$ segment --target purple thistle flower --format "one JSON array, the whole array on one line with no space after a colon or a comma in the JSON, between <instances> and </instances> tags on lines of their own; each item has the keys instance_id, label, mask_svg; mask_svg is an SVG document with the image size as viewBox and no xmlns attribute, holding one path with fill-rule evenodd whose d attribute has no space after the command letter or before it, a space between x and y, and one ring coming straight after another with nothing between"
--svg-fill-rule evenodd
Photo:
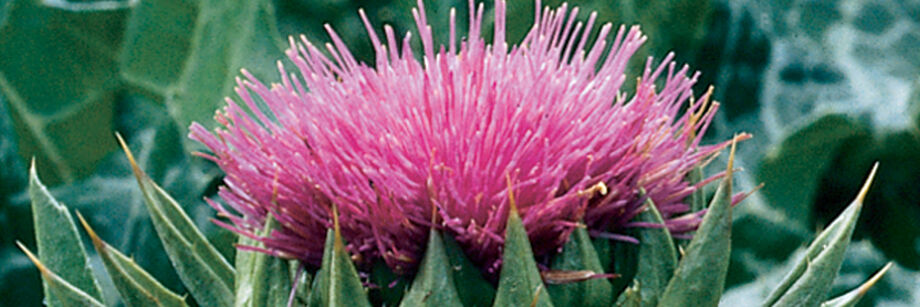
<instances>
[{"instance_id":1,"label":"purple thistle flower","mask_svg":"<svg viewBox=\"0 0 920 307\"><path fill-rule=\"evenodd\" d=\"M440 227L456 238L475 262L491 273L497 272L512 192L537 256L558 251L576 225L584 221L594 236L635 241L621 234L624 228L649 225L629 222L643 209L638 189L644 188L657 205L674 235L685 235L696 228L702 213L691 213L683 200L706 182L693 185L686 180L687 172L714 156L728 142L707 146L698 145L718 106L707 103L711 90L694 101L692 89L699 73L688 77L689 67L677 69L671 54L656 66L649 60L633 94L622 92L628 60L646 39L636 27L614 29L609 23L601 27L597 42L587 46L596 15L592 14L585 24L576 20L578 8L543 9L537 0L534 26L519 46L505 44L505 2L495 2L494 44L488 45L480 35L484 9L470 1L469 38L456 40L455 15L451 11L449 44L435 47L421 0L413 11L424 51L420 61L412 52L409 33L400 42L386 25L384 40L377 36L364 14L360 13L377 54L374 67L356 61L340 38L327 26L332 43L325 46L328 56L302 36L299 42L292 38L287 53L298 73L290 73L279 63L283 83L266 86L244 70L236 91L245 107L228 98L226 107L215 117L224 127L212 133L196 122L191 127L191 137L207 146L214 154L201 154L218 164L227 175L218 194L233 212L214 202L210 203L234 224L224 226L263 242L261 251L318 265L321 261L325 232L331 225L331 207L337 206L345 240L359 265L382 259L397 272L412 272L420 260L429 227ZM269 213L284 226L266 237L255 236ZM259 111L258 103L264 103L269 112ZM432 225L432 209L440 218Z\"/></svg>"}]
</instances>

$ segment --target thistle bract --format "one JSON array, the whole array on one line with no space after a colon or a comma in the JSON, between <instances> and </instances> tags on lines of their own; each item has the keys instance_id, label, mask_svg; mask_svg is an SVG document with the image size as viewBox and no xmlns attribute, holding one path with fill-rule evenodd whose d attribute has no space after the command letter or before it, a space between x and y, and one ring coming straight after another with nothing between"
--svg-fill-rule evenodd
<instances>
[{"instance_id":1,"label":"thistle bract","mask_svg":"<svg viewBox=\"0 0 920 307\"><path fill-rule=\"evenodd\" d=\"M382 38L361 12L377 59L372 65L358 62L332 28L326 27L333 42L320 49L305 38L291 39L287 55L297 68L292 73L280 64L281 84L266 85L244 71L247 80L238 80L239 102L227 98L227 106L215 116L223 127L212 133L198 123L191 126L191 136L213 151L203 155L217 163L227 175L218 195L230 208L211 202L233 222L225 226L263 242L265 252L319 265L334 206L338 209L342 233L359 265L382 259L396 272L411 272L419 263L430 226L439 227L457 239L468 255L488 273L497 273L510 202L515 201L537 257L559 250L574 228L583 222L594 236L624 240L623 229L644 224L629 222L641 211L640 187L655 202L673 235L684 235L696 227L701 213L691 212L683 200L708 180L694 185L685 176L727 144L698 145L718 105L707 103L710 95L695 96L692 89L698 77L686 67L678 69L670 54L658 63L648 58L642 76L626 76L627 62L646 39L637 27L595 26L595 13L584 22L577 20L578 9L537 7L534 25L519 45L505 43L505 2L496 1L493 41L490 45L481 35L484 8L469 1L468 38L457 38L455 13L451 12L449 40L445 46L435 46L421 1L413 12L423 52L416 56L410 46L411 32L399 40L391 27L385 25ZM255 235L270 213L282 227L265 237ZM633 92L625 92L623 84L639 78Z\"/></svg>"}]
</instances>

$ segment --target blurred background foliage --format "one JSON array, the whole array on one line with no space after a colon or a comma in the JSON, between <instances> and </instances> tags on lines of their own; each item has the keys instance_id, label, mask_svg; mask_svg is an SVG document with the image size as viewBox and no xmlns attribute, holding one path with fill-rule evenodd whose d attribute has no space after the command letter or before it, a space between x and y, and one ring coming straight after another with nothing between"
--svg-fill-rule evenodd
<instances>
[{"instance_id":1,"label":"blurred background foliage","mask_svg":"<svg viewBox=\"0 0 920 307\"><path fill-rule=\"evenodd\" d=\"M414 0L357 1L281 0L230 1L222 0L0 0L0 306L40 305L41 292L38 272L12 244L17 240L34 247L30 206L25 192L26 166L33 156L41 176L57 198L88 218L99 234L179 293L184 292L156 239L125 158L115 151L114 131L124 135L150 175L176 198L212 239L230 255L233 236L210 223L214 213L201 199L214 195L221 174L216 167L188 153L202 149L185 138L187 125L194 120L213 127L212 116L230 91L243 66L264 80L276 80L276 61L282 58L287 36L303 34L316 43L328 41L322 24L331 24L361 60L372 61L371 47L356 12L363 7L376 27L389 23L401 34L414 28L410 12ZM660 57L673 50L679 61L703 72L699 93L712 83L722 107L707 137L710 142L725 140L738 131L752 132L756 137L740 145L738 182L748 190L763 182L765 187L736 209L728 292L722 305L737 306L758 303L794 261L810 238L849 202L874 161L882 164L834 293L854 287L890 258L896 265L861 305L920 306L920 89L920 1L876 0L737 0L597 0L580 2L582 18L596 10L600 21L642 25L650 40L640 54ZM426 2L436 41L445 42L449 7L457 7L459 26L465 25L466 0L431 1ZM531 0L509 0L509 41L516 42L529 30L534 8ZM113 287L107 285L107 296L114 297Z\"/></svg>"}]
</instances>

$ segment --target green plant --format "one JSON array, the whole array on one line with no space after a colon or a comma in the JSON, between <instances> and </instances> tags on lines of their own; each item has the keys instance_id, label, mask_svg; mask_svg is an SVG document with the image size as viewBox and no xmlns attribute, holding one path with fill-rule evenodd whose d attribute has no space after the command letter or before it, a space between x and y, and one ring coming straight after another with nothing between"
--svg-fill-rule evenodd
<instances>
[{"instance_id":1,"label":"green plant","mask_svg":"<svg viewBox=\"0 0 920 307\"><path fill-rule=\"evenodd\" d=\"M650 61L628 104L616 81L626 68L620 60L606 61L595 71L593 55L561 53L559 47L577 42L565 32L562 45L544 40L561 27L527 37L520 50L503 46L504 23L496 22L496 48L477 46L456 52L433 54L431 33L420 27L426 62L426 69L444 64L448 72L491 77L508 93L532 94L536 90L572 83L584 88L560 92L590 94L556 100L534 95L523 109L538 115L533 122L516 116L494 120L491 127L507 128L539 121L540 116L571 114L569 106L612 106L548 121L573 124L540 126L507 140L524 140L535 130L540 139L554 137L561 149L522 153L499 146L488 148L501 154L479 156L485 170L494 160L512 161L506 165L507 190L495 184L496 172L471 179L491 190L482 210L488 210L487 221L457 218L463 211L434 201L447 199L437 190L456 188L449 176L425 183L431 198L431 223L418 222L427 209L412 199L393 197L403 171L427 166L447 174L466 165L447 166L445 158L407 162L406 152L388 146L406 140L425 144L456 139L456 134L443 138L392 136L394 121L410 117L399 107L418 102L430 122L429 93L441 103L446 101L428 81L443 72L418 72L418 63L405 44L401 60L387 60L387 50L376 46L378 70L358 66L334 35L333 63L304 39L305 45L292 44L291 61L313 67L301 70L310 89L345 88L341 93L317 94L309 99L337 101L347 108L301 116L287 102L308 97L282 73L283 85L266 87L247 72L238 92L249 108L241 110L233 103L216 117L228 130L216 131L219 141L201 126L192 126L192 135L215 153L211 156L227 173L226 185L238 194L220 194L237 212L213 206L236 225L220 223L240 233L238 254L232 266L201 232L178 204L129 158L157 233L175 270L198 304L210 306L303 304L314 305L417 305L436 304L491 305L571 305L710 306L718 303L728 270L733 205L744 193L732 194L734 144L722 185L708 208L699 185L719 177L703 178L700 165L729 143L696 147L718 104L708 105L709 91L682 113L677 111L697 78L672 67L669 55L653 74ZM69 213L42 188L33 167L31 182L39 259L30 255L45 278L48 304L99 304L103 299ZM838 271L872 175L858 198L811 246L803 259L767 300L766 305L816 305L823 302ZM169 290L105 242L82 221L123 301L131 305L184 305L186 300ZM359 77L379 77L393 68L411 68L385 78L410 77L407 82L381 83L393 87L423 84L424 92L405 91L398 100L351 98L354 92L374 92ZM338 127L346 130L360 124L386 131L379 141L365 129L352 134L304 137L304 126L291 125L288 110L298 119L345 119ZM557 153L576 153L532 168L524 174L548 181L521 194L514 162L535 157L552 158ZM169 98L174 117L186 122L212 110L205 105L189 105L185 87L176 87ZM491 56L531 60L512 69L465 72L440 59L490 65ZM632 28L609 55L609 59L628 59L645 37ZM473 95L465 104L482 97L491 105L479 117L512 113L515 100ZM502 77L530 75L532 67L555 67L561 57L560 69L536 84ZM365 206L375 199L341 196L356 188L370 190L392 215L379 215ZM858 289L825 304L854 304L881 273ZM292 200L291 188L312 187L321 192ZM331 169L302 171L328 158L340 158ZM353 176L360 185L322 186L339 179L338 175ZM256 92L273 112L263 112L250 97L249 90ZM320 159L305 159L316 147L329 145ZM568 176L584 162L586 180ZM194 68L182 77L185 83L203 77ZM656 89L659 73L671 67L660 91ZM547 200L534 200L533 191L552 191ZM631 110L630 117L612 117L599 120L597 114L620 114ZM622 163L622 167L588 170L588 166ZM672 236L687 237L695 230L694 240L677 244ZM366 102L390 102L361 113ZM617 207L622 199L624 212L588 212ZM444 82L446 92L464 87L462 83ZM497 2L495 15L504 17L504 2ZM454 143L439 152L452 152L466 143ZM291 131L262 130L280 123ZM301 173L281 174L288 167L301 167ZM546 46L549 56L526 57L532 51L539 54ZM193 54L193 58L210 58L206 49ZM601 150L628 148L618 156ZM372 136L363 143L353 142L361 134ZM476 139L480 130L467 130L469 139ZM596 139L619 143L598 147ZM316 226L325 234L325 244L321 244ZM465 46L482 43L475 35ZM461 190L470 197L483 190ZM281 153L296 156L273 161ZM410 126L409 132L433 128ZM373 164L385 160L390 170ZM480 195L467 199L479 206ZM248 167L244 172L232 172L241 165ZM544 171L546 165L558 165L553 171ZM629 231L628 236L605 231ZM259 185L252 190L238 183ZM516 204L515 194L526 200ZM611 237L636 243L607 240ZM296 223L313 222L305 228Z\"/></svg>"},{"instance_id":2,"label":"green plant","mask_svg":"<svg viewBox=\"0 0 920 307\"><path fill-rule=\"evenodd\" d=\"M609 245L629 245L588 238L584 227L576 230L560 254L555 256L552 269L541 271L534 262L528 239L515 209L509 215L506 245L503 254L505 262L497 286L481 278L451 238L432 227L422 263L413 280L398 282L396 287L378 284L376 288L368 289L355 269L339 231L337 217L334 227L328 231L322 265L315 271L299 269L297 263L250 251L239 251L232 265L205 239L174 200L158 186L136 165L130 152L124 147L133 167L158 234L180 276L200 306L285 306L291 298L296 305L319 306L363 306L388 304L406 306L510 306L566 306L571 304L598 306L716 306L721 295L730 246L732 164L708 207L709 211L693 239L684 249L675 243L666 228L643 228L636 231L640 240L633 269L611 273L624 274L612 280L617 287L604 278L578 278L611 271L599 265L614 259L617 268L625 268L623 254L610 253ZM33 167L30 174L30 193L33 201L39 256L20 245L42 272L49 306L104 306L104 302L68 209L53 198L39 180ZM806 254L764 303L770 306L853 306L889 268L889 264L859 288L833 299L826 300L831 282L836 276L865 197L875 173L873 169L856 199L810 245ZM165 288L134 262L99 238L81 216L81 221L124 303L130 306L187 306L188 299ZM663 221L650 201L638 219L659 224ZM270 221L262 233L270 232L278 226ZM253 244L253 240L241 235L239 244Z\"/></svg>"}]
</instances>

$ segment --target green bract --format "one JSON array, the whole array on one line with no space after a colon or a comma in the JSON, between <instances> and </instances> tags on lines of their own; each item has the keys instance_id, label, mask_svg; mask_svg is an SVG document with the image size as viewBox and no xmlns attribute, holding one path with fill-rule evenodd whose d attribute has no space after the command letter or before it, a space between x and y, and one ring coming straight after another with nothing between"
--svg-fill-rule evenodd
<instances>
[{"instance_id":1,"label":"green bract","mask_svg":"<svg viewBox=\"0 0 920 307\"><path fill-rule=\"evenodd\" d=\"M635 275L626 289L613 289L607 278L618 272L608 272L602 264L623 259L601 259L612 253L599 251L584 229L575 232L549 269L538 268L516 209L513 205L508 220L502 268L497 285L482 279L450 238L432 227L422 263L414 279L392 289L387 285L365 286L346 249L334 214L334 228L328 231L322 265L317 271L296 269L297 265L262 253L243 250L238 252L233 268L189 221L184 211L138 167L125 146L163 245L194 300L201 306L286 306L290 300L296 306L361 306L382 305L374 292L387 291L396 294L400 306L540 306L717 306L723 288L730 249L731 193L731 164L694 238L681 253L665 228L648 227L638 230L639 243ZM33 171L30 182L40 251L37 257L20 245L42 273L50 306L105 306L69 211L48 194ZM829 285L837 274L864 199L875 173L875 167L852 204L814 240L805 255L765 302L764 306L852 306L890 269L890 263L863 285L839 297L828 300ZM127 306L186 306L191 300L164 287L130 259L103 241L79 216L121 298ZM662 224L654 203L648 202L638 221ZM273 231L278 226L270 217L263 232ZM258 247L250 238L240 237L240 244Z\"/></svg>"}]
</instances>

